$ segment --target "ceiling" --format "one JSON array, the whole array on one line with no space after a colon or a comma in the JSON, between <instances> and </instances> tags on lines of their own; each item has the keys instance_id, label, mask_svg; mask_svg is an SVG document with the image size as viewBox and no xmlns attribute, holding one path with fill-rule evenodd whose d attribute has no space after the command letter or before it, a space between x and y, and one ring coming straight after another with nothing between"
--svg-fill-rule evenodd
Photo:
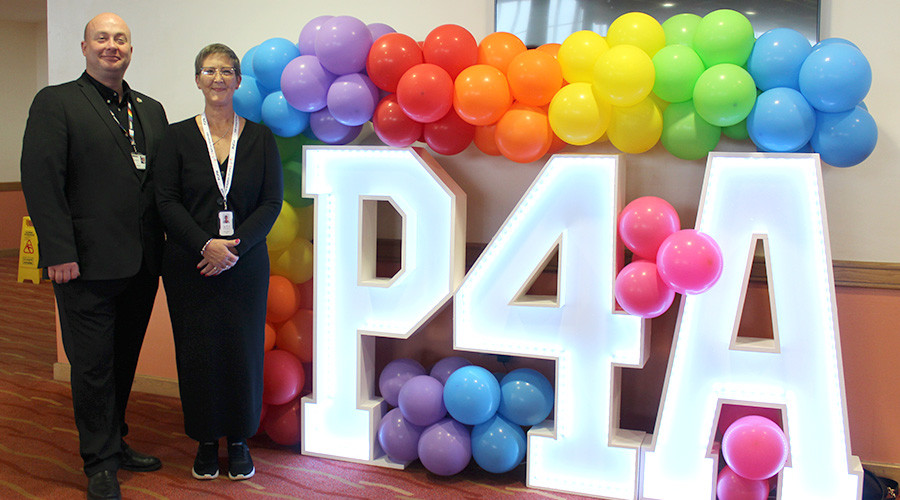
<instances>
[{"instance_id":1,"label":"ceiling","mask_svg":"<svg viewBox=\"0 0 900 500\"><path fill-rule=\"evenodd\" d=\"M40 23L46 20L46 0L0 0L0 20L8 21L23 22Z\"/></svg>"}]
</instances>

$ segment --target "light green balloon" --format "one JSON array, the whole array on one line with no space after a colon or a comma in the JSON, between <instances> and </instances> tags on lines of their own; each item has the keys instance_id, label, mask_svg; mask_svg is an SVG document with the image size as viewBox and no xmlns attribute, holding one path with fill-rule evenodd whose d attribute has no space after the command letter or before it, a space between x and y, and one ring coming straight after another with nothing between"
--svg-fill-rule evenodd
<instances>
[{"instance_id":1,"label":"light green balloon","mask_svg":"<svg viewBox=\"0 0 900 500\"><path fill-rule=\"evenodd\" d=\"M676 45L678 44L692 47L696 29L702 18L696 14L688 13L684 13L673 16L661 24L664 31L666 39L666 45Z\"/></svg>"},{"instance_id":2,"label":"light green balloon","mask_svg":"<svg viewBox=\"0 0 900 500\"><path fill-rule=\"evenodd\" d=\"M313 204L313 199L302 197L302 164L299 160L290 160L283 163L283 199L291 205L296 208L307 206Z\"/></svg>"},{"instance_id":3,"label":"light green balloon","mask_svg":"<svg viewBox=\"0 0 900 500\"><path fill-rule=\"evenodd\" d=\"M698 113L703 119L716 126L723 127L734 125L747 118L755 103L757 94L755 84L750 74L744 69L733 64L724 63L716 65L706 70L697 80L693 93L693 102Z\"/></svg>"},{"instance_id":4,"label":"light green balloon","mask_svg":"<svg viewBox=\"0 0 900 500\"><path fill-rule=\"evenodd\" d=\"M660 98L669 102L682 102L692 99L694 86L697 80L706 68L699 56L690 47L683 45L669 45L658 51L653 58L653 62L655 70L655 79L653 91Z\"/></svg>"},{"instance_id":5,"label":"light green balloon","mask_svg":"<svg viewBox=\"0 0 900 500\"><path fill-rule=\"evenodd\" d=\"M747 129L747 120L745 119L740 122L734 125L729 126L722 129L722 131L728 138L736 140L745 140L749 139L749 133Z\"/></svg>"},{"instance_id":6,"label":"light green balloon","mask_svg":"<svg viewBox=\"0 0 900 500\"><path fill-rule=\"evenodd\" d=\"M721 63L730 63L741 67L747 62L756 40L751 22L742 13L729 9L719 9L708 14L698 23L693 40L693 47L708 68Z\"/></svg>"},{"instance_id":7,"label":"light green balloon","mask_svg":"<svg viewBox=\"0 0 900 500\"><path fill-rule=\"evenodd\" d=\"M691 100L672 104L663 112L663 126L661 141L666 150L678 158L688 160L695 160L703 158L716 147L721 136L721 129L705 121L697 113Z\"/></svg>"}]
</instances>

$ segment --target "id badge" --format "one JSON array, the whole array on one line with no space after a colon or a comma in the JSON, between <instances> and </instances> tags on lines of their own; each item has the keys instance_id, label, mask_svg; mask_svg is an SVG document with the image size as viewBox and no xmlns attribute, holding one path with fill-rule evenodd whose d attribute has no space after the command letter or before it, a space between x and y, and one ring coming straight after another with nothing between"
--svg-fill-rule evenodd
<instances>
[{"instance_id":1,"label":"id badge","mask_svg":"<svg viewBox=\"0 0 900 500\"><path fill-rule=\"evenodd\" d=\"M131 153L131 154L135 167L139 170L145 170L147 165L147 158L145 154L135 153Z\"/></svg>"},{"instance_id":2,"label":"id badge","mask_svg":"<svg viewBox=\"0 0 900 500\"><path fill-rule=\"evenodd\" d=\"M221 211L218 213L219 219L219 232L220 236L231 236L234 234L233 217L233 211Z\"/></svg>"}]
</instances>

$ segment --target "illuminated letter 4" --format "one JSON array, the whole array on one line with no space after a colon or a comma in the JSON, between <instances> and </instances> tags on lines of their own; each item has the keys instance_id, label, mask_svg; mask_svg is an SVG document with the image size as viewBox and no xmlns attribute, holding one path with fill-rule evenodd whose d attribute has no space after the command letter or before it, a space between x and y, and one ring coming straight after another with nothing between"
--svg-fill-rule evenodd
<instances>
[{"instance_id":1,"label":"illuminated letter 4","mask_svg":"<svg viewBox=\"0 0 900 500\"><path fill-rule=\"evenodd\" d=\"M465 194L424 150L377 148L304 147L303 193L315 197L315 275L313 393L302 401L302 450L303 454L400 467L385 460L375 438L378 425L385 411L386 403L373 395L376 379L374 337L407 338L453 295L464 274L465 220ZM402 269L392 278L378 278L375 272L375 207L378 201L390 202L402 218Z\"/></svg>"},{"instance_id":2,"label":"illuminated letter 4","mask_svg":"<svg viewBox=\"0 0 900 500\"><path fill-rule=\"evenodd\" d=\"M861 469L858 457L851 457L831 262L819 159L817 155L710 154L696 229L711 235L722 249L725 265L720 280L706 293L684 297L653 442L644 459L643 497L650 499L682 499L715 498L714 486L717 461L711 444L717 410L723 402L783 408L784 425L790 447L789 461L780 478L779 499L850 499L861 497ZM764 240L775 329L774 340L751 342L737 336L749 266L757 240Z\"/></svg>"}]
</instances>

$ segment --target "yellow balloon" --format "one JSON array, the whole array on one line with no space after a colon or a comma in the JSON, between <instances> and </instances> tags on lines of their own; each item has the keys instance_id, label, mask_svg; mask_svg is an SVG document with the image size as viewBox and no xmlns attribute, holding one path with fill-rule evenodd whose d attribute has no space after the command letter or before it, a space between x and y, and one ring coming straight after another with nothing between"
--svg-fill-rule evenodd
<instances>
[{"instance_id":1,"label":"yellow balloon","mask_svg":"<svg viewBox=\"0 0 900 500\"><path fill-rule=\"evenodd\" d=\"M605 40L600 34L587 30L582 30L571 34L561 44L557 55L557 59L561 67L564 80L570 83L583 82L591 83L593 66L599 56L610 48Z\"/></svg>"},{"instance_id":2,"label":"yellow balloon","mask_svg":"<svg viewBox=\"0 0 900 500\"><path fill-rule=\"evenodd\" d=\"M648 98L631 107L613 107L612 116L608 132L611 144L623 152L633 154L643 153L651 149L660 140L663 124L662 113L653 99Z\"/></svg>"},{"instance_id":3,"label":"yellow balloon","mask_svg":"<svg viewBox=\"0 0 900 500\"><path fill-rule=\"evenodd\" d=\"M298 221L298 225L297 236L304 239L312 241L314 238L314 205L308 205L301 207L296 207L295 210Z\"/></svg>"},{"instance_id":4,"label":"yellow balloon","mask_svg":"<svg viewBox=\"0 0 900 500\"><path fill-rule=\"evenodd\" d=\"M298 224L297 214L292 206L284 200L281 211L266 238L267 245L270 252L276 253L286 250L290 244L297 236Z\"/></svg>"},{"instance_id":5,"label":"yellow balloon","mask_svg":"<svg viewBox=\"0 0 900 500\"><path fill-rule=\"evenodd\" d=\"M620 45L611 48L598 58L593 69L593 86L598 98L612 105L625 107L634 105L647 98L653 88L655 80L655 68L652 60L647 54L637 47L632 45Z\"/></svg>"},{"instance_id":6,"label":"yellow balloon","mask_svg":"<svg viewBox=\"0 0 900 500\"><path fill-rule=\"evenodd\" d=\"M548 116L551 128L558 137L569 144L578 145L585 145L597 141L604 133L609 125L611 114L611 106L604 102L598 102L592 91L591 84L580 82L570 84L562 88L552 99L548 109Z\"/></svg>"},{"instance_id":7,"label":"yellow balloon","mask_svg":"<svg viewBox=\"0 0 900 500\"><path fill-rule=\"evenodd\" d=\"M632 12L621 15L610 25L607 35L607 41L610 47L621 45L635 45L652 58L666 43L665 33L661 24L654 18L643 12Z\"/></svg>"},{"instance_id":8,"label":"yellow balloon","mask_svg":"<svg viewBox=\"0 0 900 500\"><path fill-rule=\"evenodd\" d=\"M287 249L276 256L271 260L270 267L270 273L274 275L283 276L293 283L298 284L306 282L313 277L313 246L311 242L302 238L297 238L290 243Z\"/></svg>"}]
</instances>

